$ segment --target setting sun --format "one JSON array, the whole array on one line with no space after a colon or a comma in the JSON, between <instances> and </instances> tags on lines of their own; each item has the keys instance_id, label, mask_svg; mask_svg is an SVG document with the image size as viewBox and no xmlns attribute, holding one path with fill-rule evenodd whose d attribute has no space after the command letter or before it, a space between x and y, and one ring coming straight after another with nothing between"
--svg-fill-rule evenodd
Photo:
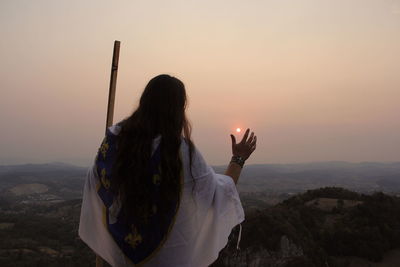
<instances>
[{"instance_id":1,"label":"setting sun","mask_svg":"<svg viewBox=\"0 0 400 267\"><path fill-rule=\"evenodd\" d=\"M236 131L238 133L242 132L241 131L241 128L237 128Z\"/></svg>"}]
</instances>

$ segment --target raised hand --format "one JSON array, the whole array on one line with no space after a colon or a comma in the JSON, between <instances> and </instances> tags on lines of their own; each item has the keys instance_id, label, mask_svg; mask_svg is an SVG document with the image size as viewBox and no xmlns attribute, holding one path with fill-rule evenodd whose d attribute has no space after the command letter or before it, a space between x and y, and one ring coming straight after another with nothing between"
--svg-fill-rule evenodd
<instances>
[{"instance_id":1,"label":"raised hand","mask_svg":"<svg viewBox=\"0 0 400 267\"><path fill-rule=\"evenodd\" d=\"M250 129L247 129L242 139L239 143L236 143L236 139L234 135L230 134L232 141L232 152L234 156L239 156L243 158L245 160L249 158L249 157L253 152L256 148L256 144L257 138L252 131L249 138Z\"/></svg>"}]
</instances>

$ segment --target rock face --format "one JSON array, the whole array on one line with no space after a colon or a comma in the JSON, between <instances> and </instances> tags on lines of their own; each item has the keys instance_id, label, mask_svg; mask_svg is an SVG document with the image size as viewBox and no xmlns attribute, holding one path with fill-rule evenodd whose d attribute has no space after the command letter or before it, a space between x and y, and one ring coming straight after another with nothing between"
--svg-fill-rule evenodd
<instances>
[{"instance_id":1,"label":"rock face","mask_svg":"<svg viewBox=\"0 0 400 267\"><path fill-rule=\"evenodd\" d=\"M232 251L232 249L224 252L224 255L222 255L222 261L224 266L237 267L283 267L287 265L290 261L297 257L300 257L304 255L303 250L297 246L290 240L286 236L282 236L280 240L280 245L279 250L275 251L270 251L266 249L256 249L251 247L241 250Z\"/></svg>"},{"instance_id":2,"label":"rock face","mask_svg":"<svg viewBox=\"0 0 400 267\"><path fill-rule=\"evenodd\" d=\"M34 194L39 194L47 192L49 189L49 187L43 184L34 183L30 184L23 184L15 186L9 190L15 195L18 196Z\"/></svg>"}]
</instances>

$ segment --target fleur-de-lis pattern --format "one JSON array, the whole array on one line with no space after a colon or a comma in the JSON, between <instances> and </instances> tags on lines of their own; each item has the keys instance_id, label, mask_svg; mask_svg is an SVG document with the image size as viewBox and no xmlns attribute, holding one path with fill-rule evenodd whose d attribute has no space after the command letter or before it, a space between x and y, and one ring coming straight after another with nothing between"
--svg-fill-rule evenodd
<instances>
[{"instance_id":1,"label":"fleur-de-lis pattern","mask_svg":"<svg viewBox=\"0 0 400 267\"><path fill-rule=\"evenodd\" d=\"M107 229L124 254L135 264L139 264L150 257L154 251L162 245L169 232L170 226L173 222L179 203L173 203L168 207L165 206L169 222L165 224L160 224L161 215L159 211L160 205L160 184L162 183L161 160L161 147L159 146L154 152L150 160L150 165L151 173L147 178L151 187L150 194L153 202L150 207L150 211L145 218L128 217L124 217L124 209L113 210L115 205L119 198L110 190L112 179L112 171L117 153L117 137L108 129L106 135L99 148L95 161L97 173L99 174L99 182L97 188L97 193L104 205L103 215L104 225Z\"/></svg>"},{"instance_id":2,"label":"fleur-de-lis pattern","mask_svg":"<svg viewBox=\"0 0 400 267\"><path fill-rule=\"evenodd\" d=\"M131 229L131 233L130 233L124 238L125 242L129 244L133 249L137 249L136 248L142 241L143 240L141 235L138 232L136 227L132 224Z\"/></svg>"},{"instance_id":3,"label":"fleur-de-lis pattern","mask_svg":"<svg viewBox=\"0 0 400 267\"><path fill-rule=\"evenodd\" d=\"M101 171L101 182L106 189L109 189L110 187L111 182L110 181L107 177L107 173L105 168L104 167Z\"/></svg>"},{"instance_id":4,"label":"fleur-de-lis pattern","mask_svg":"<svg viewBox=\"0 0 400 267\"><path fill-rule=\"evenodd\" d=\"M107 138L105 138L101 145L100 149L100 153L103 155L103 159L105 159L107 154L108 148L109 150L109 145L107 141Z\"/></svg>"},{"instance_id":5,"label":"fleur-de-lis pattern","mask_svg":"<svg viewBox=\"0 0 400 267\"><path fill-rule=\"evenodd\" d=\"M162 180L160 175L158 174L154 174L152 178L152 180L153 184L158 186L159 185L161 184L161 180Z\"/></svg>"}]
</instances>

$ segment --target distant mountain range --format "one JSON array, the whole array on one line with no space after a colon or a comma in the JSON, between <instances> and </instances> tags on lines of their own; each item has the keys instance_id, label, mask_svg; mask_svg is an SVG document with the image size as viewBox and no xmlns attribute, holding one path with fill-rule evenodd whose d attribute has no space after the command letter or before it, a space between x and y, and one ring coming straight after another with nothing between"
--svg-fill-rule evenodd
<instances>
[{"instance_id":1,"label":"distant mountain range","mask_svg":"<svg viewBox=\"0 0 400 267\"><path fill-rule=\"evenodd\" d=\"M80 171L87 169L86 167L81 167L65 163L59 162L51 162L53 163L37 164L31 164L9 165L0 165L0 176L1 174L12 173L21 173L25 172L32 173L39 173L48 172L61 171L82 170Z\"/></svg>"},{"instance_id":2,"label":"distant mountain range","mask_svg":"<svg viewBox=\"0 0 400 267\"><path fill-rule=\"evenodd\" d=\"M356 163L340 162L323 162L319 163L293 164L268 164L246 165L243 170L238 186L239 191L246 201L253 201L250 197L255 196L259 202L262 198L267 203L274 204L291 196L291 194L302 192L311 189L329 186L337 186L364 193L380 191L392 194L400 194L400 162L387 163L369 162ZM32 202L37 201L57 201L77 198L81 197L85 178L88 168L56 162L46 164L0 165L0 198L11 198L12 202L16 200ZM216 172L224 173L226 166L214 166Z\"/></svg>"},{"instance_id":3,"label":"distant mountain range","mask_svg":"<svg viewBox=\"0 0 400 267\"><path fill-rule=\"evenodd\" d=\"M336 162L328 162L297 164L271 164L249 165L244 167L240 178L238 187L240 192L269 192L292 193L304 192L305 190L329 186L337 186L346 188L360 192L370 192L381 191L389 193L400 192L400 162L387 163L371 162L352 163L335 161ZM224 165L215 167L217 172L223 172L225 169Z\"/></svg>"}]
</instances>

